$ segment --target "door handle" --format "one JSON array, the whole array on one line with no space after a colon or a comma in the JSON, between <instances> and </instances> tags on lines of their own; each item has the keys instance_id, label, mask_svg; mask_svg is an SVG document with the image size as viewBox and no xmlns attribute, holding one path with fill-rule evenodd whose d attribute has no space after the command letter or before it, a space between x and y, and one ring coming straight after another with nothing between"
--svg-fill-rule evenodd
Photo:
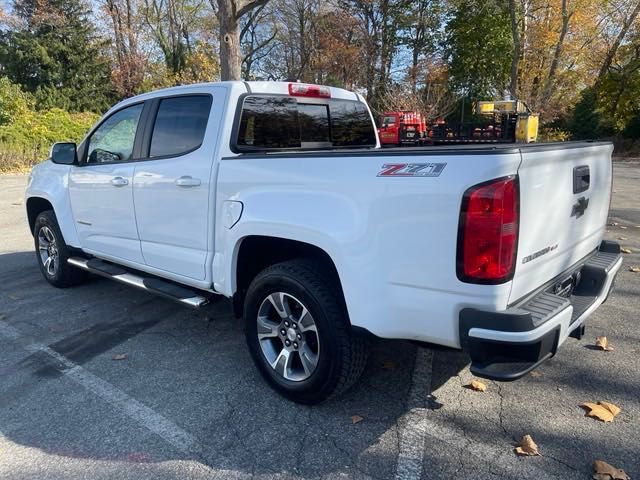
<instances>
[{"instance_id":1,"label":"door handle","mask_svg":"<svg viewBox=\"0 0 640 480\"><path fill-rule=\"evenodd\" d=\"M111 179L111 184L116 187L122 187L128 185L128 180L122 177L118 176Z\"/></svg>"},{"instance_id":2,"label":"door handle","mask_svg":"<svg viewBox=\"0 0 640 480\"><path fill-rule=\"evenodd\" d=\"M193 187L200 186L201 184L201 180L190 176L182 176L175 180L175 184L180 187Z\"/></svg>"}]
</instances>

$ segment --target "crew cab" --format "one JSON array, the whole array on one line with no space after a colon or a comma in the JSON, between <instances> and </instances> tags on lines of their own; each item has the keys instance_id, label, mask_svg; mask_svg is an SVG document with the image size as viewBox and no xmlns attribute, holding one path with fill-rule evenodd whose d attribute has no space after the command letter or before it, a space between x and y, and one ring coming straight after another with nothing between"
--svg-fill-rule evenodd
<instances>
[{"instance_id":1,"label":"crew cab","mask_svg":"<svg viewBox=\"0 0 640 480\"><path fill-rule=\"evenodd\" d=\"M93 273L170 298L197 309L221 296L230 299L238 316L244 318L247 345L259 371L274 389L294 401L313 404L345 390L357 380L367 361L367 339L373 336L435 344L468 351L474 375L499 380L516 380L555 354L569 336L581 336L586 318L606 299L622 262L618 244L603 240L610 199L612 178L611 143L504 144L380 149L373 117L361 95L337 88L295 83L235 81L175 87L126 99L109 110L80 144L56 143L48 160L36 166L29 177L26 198L27 217L42 275L55 287L70 287Z\"/></svg>"}]
</instances>

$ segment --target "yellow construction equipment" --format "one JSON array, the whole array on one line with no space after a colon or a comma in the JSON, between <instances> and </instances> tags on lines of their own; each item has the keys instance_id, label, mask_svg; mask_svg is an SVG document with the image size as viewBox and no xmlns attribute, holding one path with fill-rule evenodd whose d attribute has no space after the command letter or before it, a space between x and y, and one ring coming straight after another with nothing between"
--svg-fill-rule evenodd
<instances>
[{"instance_id":1,"label":"yellow construction equipment","mask_svg":"<svg viewBox=\"0 0 640 480\"><path fill-rule=\"evenodd\" d=\"M531 112L527 105L523 102L518 100L503 100L499 101L481 101L476 104L476 114L486 116L494 116L498 122L507 125L513 125L515 119L514 140L518 143L531 143L537 141L539 122L539 114Z\"/></svg>"}]
</instances>

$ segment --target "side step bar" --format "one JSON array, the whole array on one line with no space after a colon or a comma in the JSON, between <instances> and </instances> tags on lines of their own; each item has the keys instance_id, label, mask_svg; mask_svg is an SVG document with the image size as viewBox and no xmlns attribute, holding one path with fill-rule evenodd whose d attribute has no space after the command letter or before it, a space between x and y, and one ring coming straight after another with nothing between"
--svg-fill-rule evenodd
<instances>
[{"instance_id":1,"label":"side step bar","mask_svg":"<svg viewBox=\"0 0 640 480\"><path fill-rule=\"evenodd\" d=\"M208 303L209 299L194 290L171 283L155 277L132 273L121 266L103 261L95 258L89 259L78 257L73 257L68 259L68 263L91 273L111 279L121 283L135 287L163 297L171 299L192 308L200 308Z\"/></svg>"}]
</instances>

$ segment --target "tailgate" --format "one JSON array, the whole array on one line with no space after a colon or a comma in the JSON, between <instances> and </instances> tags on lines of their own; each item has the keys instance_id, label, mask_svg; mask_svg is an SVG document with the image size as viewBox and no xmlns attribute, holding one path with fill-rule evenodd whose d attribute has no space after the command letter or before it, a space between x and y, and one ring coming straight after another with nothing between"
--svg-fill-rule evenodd
<instances>
[{"instance_id":1,"label":"tailgate","mask_svg":"<svg viewBox=\"0 0 640 480\"><path fill-rule=\"evenodd\" d=\"M613 146L608 143L570 143L566 144L525 147L521 149L522 162L518 171L520 186L520 224L516 267L509 303L516 301L557 276L596 249L602 239L607 220L611 190L612 169L611 160Z\"/></svg>"}]
</instances>

